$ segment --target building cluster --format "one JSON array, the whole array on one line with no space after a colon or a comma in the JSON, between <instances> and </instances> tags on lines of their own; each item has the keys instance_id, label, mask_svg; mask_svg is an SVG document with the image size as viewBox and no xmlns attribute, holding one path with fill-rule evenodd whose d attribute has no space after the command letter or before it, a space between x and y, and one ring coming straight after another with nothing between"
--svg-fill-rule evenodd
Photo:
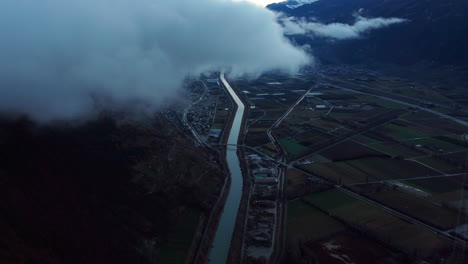
<instances>
[{"instance_id":1,"label":"building cluster","mask_svg":"<svg viewBox=\"0 0 468 264\"><path fill-rule=\"evenodd\" d=\"M219 137L220 132L212 131L212 127L216 113L217 103L217 98L210 95L209 88L202 85L203 89L207 90L200 91L199 86L195 85L192 91L191 90L193 101L196 102L192 106L188 111L187 116L187 120L190 124L201 137L205 139L212 135Z\"/></svg>"},{"instance_id":2,"label":"building cluster","mask_svg":"<svg viewBox=\"0 0 468 264\"><path fill-rule=\"evenodd\" d=\"M251 176L252 188L247 215L247 220L246 233L244 243L244 254L248 257L263 259L268 259L271 255L273 251L273 242L275 238L275 232L277 217L279 190L279 176L280 170L277 164L271 161L262 158L256 154L251 153L247 155L247 161L249 165L249 175Z\"/></svg>"}]
</instances>

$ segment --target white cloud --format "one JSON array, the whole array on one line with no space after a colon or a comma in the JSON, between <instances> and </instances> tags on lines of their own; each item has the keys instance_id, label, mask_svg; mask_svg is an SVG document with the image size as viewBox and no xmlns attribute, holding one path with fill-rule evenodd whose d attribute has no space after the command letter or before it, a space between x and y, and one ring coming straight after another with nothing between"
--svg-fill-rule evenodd
<instances>
[{"instance_id":1,"label":"white cloud","mask_svg":"<svg viewBox=\"0 0 468 264\"><path fill-rule=\"evenodd\" d=\"M360 37L363 33L395 24L406 22L406 19L396 18L367 18L357 15L355 23L351 25L347 24L339 23L324 24L316 22L309 22L304 19L285 18L281 18L284 28L285 34L290 35L303 34L307 34L312 36L329 38L341 40L346 39L351 39Z\"/></svg>"},{"instance_id":2,"label":"white cloud","mask_svg":"<svg viewBox=\"0 0 468 264\"><path fill-rule=\"evenodd\" d=\"M294 46L284 37L282 28L276 21L276 15L267 9L247 3L224 0L45 0L38 1L21 0L1 0L0 5L0 112L26 113L39 120L63 119L86 115L94 110L94 98L100 97L119 105L142 101L152 109L169 99L174 98L185 77L198 75L203 72L229 67L233 74L255 74L274 69L295 71L312 60L304 51Z\"/></svg>"}]
</instances>

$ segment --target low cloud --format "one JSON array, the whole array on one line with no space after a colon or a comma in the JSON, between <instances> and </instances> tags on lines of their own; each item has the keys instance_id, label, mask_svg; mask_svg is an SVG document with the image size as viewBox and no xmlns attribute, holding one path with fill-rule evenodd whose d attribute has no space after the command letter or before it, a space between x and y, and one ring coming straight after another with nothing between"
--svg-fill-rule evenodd
<instances>
[{"instance_id":1,"label":"low cloud","mask_svg":"<svg viewBox=\"0 0 468 264\"><path fill-rule=\"evenodd\" d=\"M23 0L1 0L0 5L0 113L25 113L40 121L80 117L95 112L96 98L105 101L106 107L131 103L155 109L164 102L177 96L177 91L187 76L196 76L207 71L229 68L233 75L249 74L254 75L274 69L293 72L310 63L311 59L303 50L292 45L284 36L283 28L276 22L277 17L273 12L249 3L220 0L45 0L38 1Z\"/></svg>"},{"instance_id":2,"label":"low cloud","mask_svg":"<svg viewBox=\"0 0 468 264\"><path fill-rule=\"evenodd\" d=\"M365 33L377 29L387 27L391 25L407 22L407 19L397 18L367 18L357 15L355 23L351 25L349 24L338 23L324 24L316 22L310 22L304 19L297 19L289 17L280 19L284 25L285 34L290 35L301 35L305 34L314 37L321 37L335 39L339 40L359 38Z\"/></svg>"}]
</instances>

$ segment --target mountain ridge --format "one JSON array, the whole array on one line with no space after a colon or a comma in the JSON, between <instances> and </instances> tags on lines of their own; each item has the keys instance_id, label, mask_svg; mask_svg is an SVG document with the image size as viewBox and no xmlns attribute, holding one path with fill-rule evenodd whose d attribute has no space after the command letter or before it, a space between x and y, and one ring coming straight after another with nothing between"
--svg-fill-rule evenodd
<instances>
[{"instance_id":1,"label":"mountain ridge","mask_svg":"<svg viewBox=\"0 0 468 264\"><path fill-rule=\"evenodd\" d=\"M409 20L409 23L402 24L380 29L364 35L358 39L331 42L327 40L294 35L292 39L300 45L309 44L313 47L315 55L325 62L363 63L370 62L381 62L408 65L420 63L428 63L442 65L468 65L468 38L467 34L468 30L468 1L456 0L441 1L433 0L357 0L353 1L345 0L321 0L292 9L288 8L285 2L273 4L266 6L271 10L284 13L285 15L300 18L313 19L325 24L334 23L353 24L356 12L367 18L382 17L386 18L395 17Z\"/></svg>"}]
</instances>

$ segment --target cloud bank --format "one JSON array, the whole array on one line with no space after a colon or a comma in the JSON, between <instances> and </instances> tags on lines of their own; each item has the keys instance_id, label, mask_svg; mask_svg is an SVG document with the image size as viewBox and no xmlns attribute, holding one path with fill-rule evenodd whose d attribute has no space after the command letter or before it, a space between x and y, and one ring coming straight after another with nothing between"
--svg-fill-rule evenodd
<instances>
[{"instance_id":1,"label":"cloud bank","mask_svg":"<svg viewBox=\"0 0 468 264\"><path fill-rule=\"evenodd\" d=\"M318 37L322 37L340 40L358 38L364 33L373 30L389 26L395 24L406 22L406 19L396 18L367 18L357 15L355 23L351 25L347 24L339 23L324 24L315 22L309 22L304 19L284 18L281 19L286 35L292 35L305 34Z\"/></svg>"},{"instance_id":2,"label":"cloud bank","mask_svg":"<svg viewBox=\"0 0 468 264\"><path fill-rule=\"evenodd\" d=\"M196 76L206 71L229 68L234 75L257 74L274 69L294 72L312 60L303 50L292 45L284 36L282 27L277 23L275 14L263 8L247 3L222 0L45 0L38 1L26 0L1 0L0 8L0 113L26 113L38 120L44 121L79 117L94 112L96 98L106 98L107 106L141 102L145 102L153 109L162 103L177 96L177 90L187 76Z\"/></svg>"}]
</instances>

